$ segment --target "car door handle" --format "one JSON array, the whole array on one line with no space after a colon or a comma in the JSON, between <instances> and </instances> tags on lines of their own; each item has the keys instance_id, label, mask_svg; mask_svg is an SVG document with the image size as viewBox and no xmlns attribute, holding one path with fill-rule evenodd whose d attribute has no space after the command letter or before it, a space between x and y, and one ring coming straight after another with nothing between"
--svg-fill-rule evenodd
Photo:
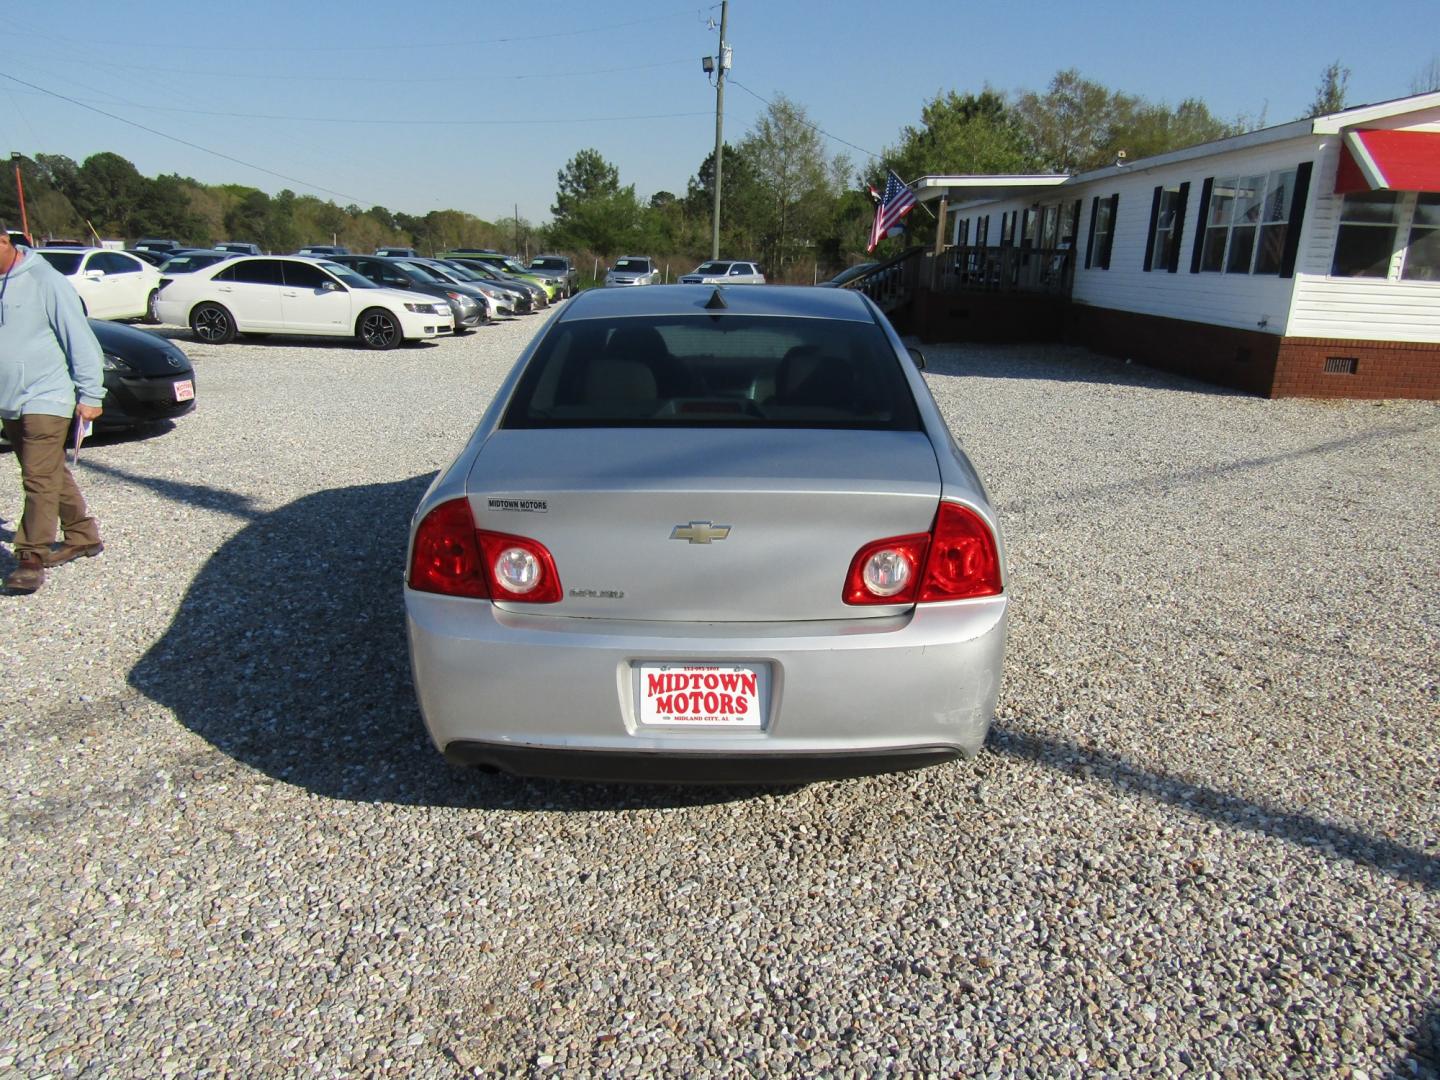
<instances>
[{"instance_id":1,"label":"car door handle","mask_svg":"<svg viewBox=\"0 0 1440 1080\"><path fill-rule=\"evenodd\" d=\"M299 295L297 291L293 290L283 290L282 293L283 296L292 297Z\"/></svg>"},{"instance_id":2,"label":"car door handle","mask_svg":"<svg viewBox=\"0 0 1440 1080\"><path fill-rule=\"evenodd\" d=\"M227 293L233 292L233 288L229 286L218 286L216 291Z\"/></svg>"}]
</instances>

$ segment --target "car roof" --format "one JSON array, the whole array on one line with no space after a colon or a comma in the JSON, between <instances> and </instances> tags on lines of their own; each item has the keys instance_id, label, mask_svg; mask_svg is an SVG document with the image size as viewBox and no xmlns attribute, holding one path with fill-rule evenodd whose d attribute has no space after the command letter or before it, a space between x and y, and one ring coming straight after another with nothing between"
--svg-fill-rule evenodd
<instances>
[{"instance_id":1,"label":"car roof","mask_svg":"<svg viewBox=\"0 0 1440 1080\"><path fill-rule=\"evenodd\" d=\"M572 299L560 312L558 320L671 316L676 315L718 315L721 311L706 306L718 290L725 303L724 314L829 319L862 322L875 322L874 314L862 295L854 291L802 286L747 285L730 287L713 285L659 285L637 290L621 289L589 290Z\"/></svg>"}]
</instances>

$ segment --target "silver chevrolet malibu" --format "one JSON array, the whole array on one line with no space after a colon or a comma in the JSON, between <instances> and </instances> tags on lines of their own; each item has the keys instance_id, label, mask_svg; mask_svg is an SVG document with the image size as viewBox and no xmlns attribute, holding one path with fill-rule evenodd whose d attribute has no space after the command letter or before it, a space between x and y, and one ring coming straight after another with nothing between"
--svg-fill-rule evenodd
<instances>
[{"instance_id":1,"label":"silver chevrolet malibu","mask_svg":"<svg viewBox=\"0 0 1440 1080\"><path fill-rule=\"evenodd\" d=\"M981 480L950 435L912 356L872 301L850 290L679 285L586 292L552 320L518 360L466 447L430 486L412 521L405 587L410 659L421 711L436 746L452 761L572 779L787 783L917 767L977 751L994 714L1006 632L1007 600L1003 541Z\"/></svg>"}]
</instances>

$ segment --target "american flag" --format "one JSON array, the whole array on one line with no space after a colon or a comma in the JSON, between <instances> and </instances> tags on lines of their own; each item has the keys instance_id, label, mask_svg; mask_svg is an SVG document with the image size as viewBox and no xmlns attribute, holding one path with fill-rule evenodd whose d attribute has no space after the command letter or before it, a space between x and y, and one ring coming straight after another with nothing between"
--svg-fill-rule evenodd
<instances>
[{"instance_id":1,"label":"american flag","mask_svg":"<svg viewBox=\"0 0 1440 1080\"><path fill-rule=\"evenodd\" d=\"M872 252L887 232L907 214L916 204L915 194L899 178L892 170L887 170L887 180L884 192L877 207L867 252Z\"/></svg>"}]
</instances>

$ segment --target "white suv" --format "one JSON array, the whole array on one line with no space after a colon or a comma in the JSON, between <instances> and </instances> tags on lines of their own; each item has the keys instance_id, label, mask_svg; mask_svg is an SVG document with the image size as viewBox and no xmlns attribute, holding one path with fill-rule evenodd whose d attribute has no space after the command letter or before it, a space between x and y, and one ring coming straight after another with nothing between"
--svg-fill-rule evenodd
<instances>
[{"instance_id":1,"label":"white suv","mask_svg":"<svg viewBox=\"0 0 1440 1080\"><path fill-rule=\"evenodd\" d=\"M704 263L694 271L679 278L679 284L765 284L766 280L759 267L752 262L728 261L717 261L713 260Z\"/></svg>"},{"instance_id":2,"label":"white suv","mask_svg":"<svg viewBox=\"0 0 1440 1080\"><path fill-rule=\"evenodd\" d=\"M660 275L653 259L648 257L626 256L619 259L613 267L608 270L604 283L606 287L649 285L658 284Z\"/></svg>"},{"instance_id":3,"label":"white suv","mask_svg":"<svg viewBox=\"0 0 1440 1080\"><path fill-rule=\"evenodd\" d=\"M238 333L266 333L355 337L362 346L376 350L393 348L405 340L428 338L452 331L454 315L443 299L379 287L347 266L321 259L297 257L239 257L176 278L165 285L155 305L158 316L167 323L190 326L198 339L211 345L231 342Z\"/></svg>"}]
</instances>

